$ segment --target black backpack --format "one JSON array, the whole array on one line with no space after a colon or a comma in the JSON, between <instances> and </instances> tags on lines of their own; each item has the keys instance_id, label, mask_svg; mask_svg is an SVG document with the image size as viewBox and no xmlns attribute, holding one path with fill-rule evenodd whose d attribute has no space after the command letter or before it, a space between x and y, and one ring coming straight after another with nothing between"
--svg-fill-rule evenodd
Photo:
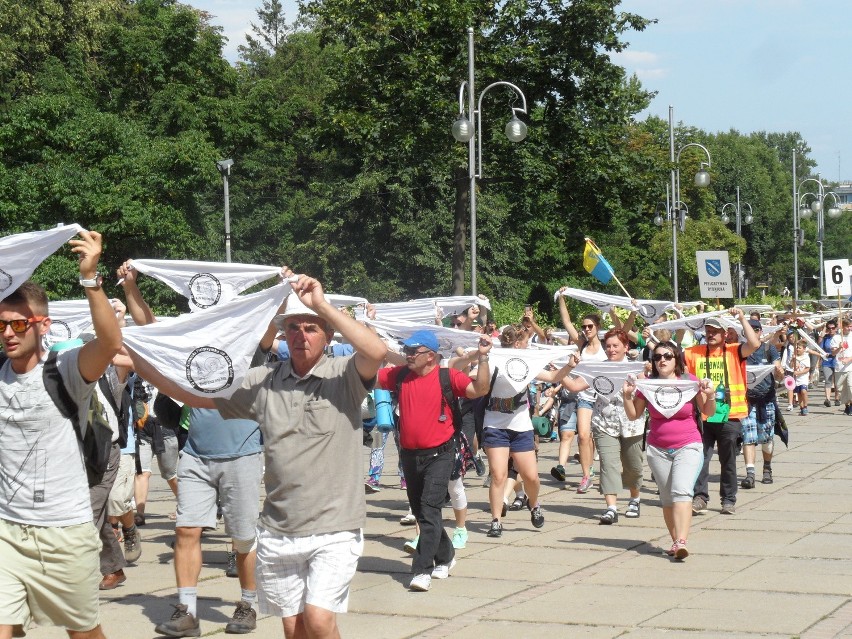
<instances>
[{"instance_id":1,"label":"black backpack","mask_svg":"<svg viewBox=\"0 0 852 639\"><path fill-rule=\"evenodd\" d=\"M108 466L112 445L112 437L113 433L106 416L105 408L99 399L96 392L92 392L86 414L86 433L82 435L78 406L69 393L59 372L56 361L57 352L50 352L43 368L43 380L45 388L61 415L71 421L78 439L82 442L82 449L89 487L100 484ZM0 367L6 362L7 356L0 352Z\"/></svg>"},{"instance_id":2,"label":"black backpack","mask_svg":"<svg viewBox=\"0 0 852 639\"><path fill-rule=\"evenodd\" d=\"M119 447L123 449L128 444L128 425L131 421L135 424L137 418L138 418L133 397L127 387L133 384L135 376L132 373L127 383L122 390L121 401L120 405L116 403L114 396L111 390L106 376L102 376L98 381L98 385L101 391L117 418L119 426L118 441Z\"/></svg>"}]
</instances>

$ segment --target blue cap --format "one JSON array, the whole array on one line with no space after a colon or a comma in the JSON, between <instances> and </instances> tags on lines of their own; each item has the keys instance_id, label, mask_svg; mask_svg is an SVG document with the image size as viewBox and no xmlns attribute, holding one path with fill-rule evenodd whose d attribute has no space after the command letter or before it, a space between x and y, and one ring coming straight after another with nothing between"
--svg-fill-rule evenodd
<instances>
[{"instance_id":1,"label":"blue cap","mask_svg":"<svg viewBox=\"0 0 852 639\"><path fill-rule=\"evenodd\" d=\"M408 338L402 342L403 346L416 348L422 346L427 348L435 352L437 352L439 348L438 340L434 332L426 330L421 330L415 332Z\"/></svg>"}]
</instances>

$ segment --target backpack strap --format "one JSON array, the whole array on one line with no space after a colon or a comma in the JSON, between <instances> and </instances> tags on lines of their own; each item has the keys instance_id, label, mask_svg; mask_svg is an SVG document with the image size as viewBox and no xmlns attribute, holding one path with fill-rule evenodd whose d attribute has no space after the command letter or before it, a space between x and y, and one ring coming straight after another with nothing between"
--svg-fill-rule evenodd
<instances>
[{"instance_id":1,"label":"backpack strap","mask_svg":"<svg viewBox=\"0 0 852 639\"><path fill-rule=\"evenodd\" d=\"M453 416L454 430L454 436L458 436L462 429L462 416L458 401L452 390L449 369L441 367L439 370L439 378L442 394L442 415L447 406L450 408Z\"/></svg>"},{"instance_id":2,"label":"backpack strap","mask_svg":"<svg viewBox=\"0 0 852 639\"><path fill-rule=\"evenodd\" d=\"M395 391L398 403L400 403L401 397L401 389L403 382L410 372L410 370L407 366L401 368L396 377ZM399 414L398 426L401 431L402 425L402 412L400 409Z\"/></svg>"},{"instance_id":3,"label":"backpack strap","mask_svg":"<svg viewBox=\"0 0 852 639\"><path fill-rule=\"evenodd\" d=\"M43 367L43 381L46 390L62 416L70 420L78 437L82 441L83 437L79 420L79 408L68 391L58 369L57 360L57 352L53 351L48 354L47 359Z\"/></svg>"}]
</instances>

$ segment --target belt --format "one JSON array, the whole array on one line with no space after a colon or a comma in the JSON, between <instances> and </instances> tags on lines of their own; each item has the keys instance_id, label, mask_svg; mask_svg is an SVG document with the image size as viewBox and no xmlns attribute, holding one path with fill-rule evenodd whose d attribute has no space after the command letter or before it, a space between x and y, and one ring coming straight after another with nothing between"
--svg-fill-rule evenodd
<instances>
[{"instance_id":1,"label":"belt","mask_svg":"<svg viewBox=\"0 0 852 639\"><path fill-rule=\"evenodd\" d=\"M399 451L403 454L411 456L431 456L443 453L454 449L454 443L455 437L453 436L448 441L441 445L436 447L424 449L407 449L403 448Z\"/></svg>"}]
</instances>

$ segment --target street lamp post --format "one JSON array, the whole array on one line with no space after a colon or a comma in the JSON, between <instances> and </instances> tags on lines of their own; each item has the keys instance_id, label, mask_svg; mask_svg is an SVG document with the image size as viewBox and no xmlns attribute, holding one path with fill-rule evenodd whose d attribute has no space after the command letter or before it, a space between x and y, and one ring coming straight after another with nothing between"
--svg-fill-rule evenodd
<instances>
[{"instance_id":1,"label":"street lamp post","mask_svg":"<svg viewBox=\"0 0 852 639\"><path fill-rule=\"evenodd\" d=\"M710 175L706 169L711 167L711 157L709 151L702 145L698 143L688 143L675 152L674 135L674 125L673 106L669 105L669 133L671 172L670 179L671 201L667 194L668 210L668 218L671 223L672 232L674 301L679 303L677 252L677 228L681 226L681 233L685 228L687 210L680 197L680 177L679 164L681 153L689 147L697 147L703 150L707 157L707 162L701 162L694 179L695 186L704 187L710 185Z\"/></svg>"},{"instance_id":2,"label":"street lamp post","mask_svg":"<svg viewBox=\"0 0 852 639\"><path fill-rule=\"evenodd\" d=\"M468 38L468 80L462 82L459 91L459 116L452 126L452 133L457 142L468 142L468 151L470 219L471 281L471 295L477 295L476 270L477 245L476 240L476 180L482 178L482 128L481 113L483 96L491 89L498 86L508 86L521 98L522 107L511 107L512 116L504 130L508 139L513 142L521 142L527 136L527 125L517 117L518 112L527 114L526 98L522 91L515 85L509 82L500 81L490 84L480 93L474 110L474 29L470 26L467 30ZM467 89L468 103L466 113L464 105L465 88Z\"/></svg>"},{"instance_id":3,"label":"street lamp post","mask_svg":"<svg viewBox=\"0 0 852 639\"><path fill-rule=\"evenodd\" d=\"M226 262L231 263L231 238L230 227L229 204L229 185L228 180L230 173L230 169L234 162L232 159L226 159L215 162L223 178L224 192L224 213L225 235Z\"/></svg>"},{"instance_id":4,"label":"street lamp post","mask_svg":"<svg viewBox=\"0 0 852 639\"><path fill-rule=\"evenodd\" d=\"M827 215L832 218L837 218L843 213L839 206L840 198L834 191L826 191L825 184L818 178L807 178L799 183L795 203L798 209L799 218L809 219L814 212L817 216L817 241L819 253L820 296L825 298L824 265L823 253L825 229L825 200L831 195L834 205L828 208ZM808 182L814 182L817 186L816 192L801 192L802 186ZM805 204L809 195L811 199L809 206Z\"/></svg>"},{"instance_id":5,"label":"street lamp post","mask_svg":"<svg viewBox=\"0 0 852 639\"><path fill-rule=\"evenodd\" d=\"M741 202L740 195L740 187L737 185L736 190L737 196L736 203L727 203L722 207L721 214L721 219L724 224L728 224L730 220L729 216L725 213L726 207L733 207L735 212L735 229L738 236L742 237L742 223L748 225L752 223L753 219L753 215L752 206L747 202ZM738 289L738 299L743 299L743 282L744 280L741 260L738 260L737 267ZM743 206L748 207L748 213L744 216L741 215Z\"/></svg>"}]
</instances>

